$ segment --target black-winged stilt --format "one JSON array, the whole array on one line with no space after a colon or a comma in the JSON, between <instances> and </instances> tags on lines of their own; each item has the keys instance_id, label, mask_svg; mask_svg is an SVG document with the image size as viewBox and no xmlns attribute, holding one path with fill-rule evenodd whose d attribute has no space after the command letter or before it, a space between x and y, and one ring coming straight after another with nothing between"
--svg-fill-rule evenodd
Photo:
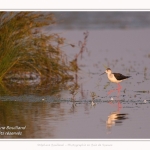
<instances>
[{"instance_id":1,"label":"black-winged stilt","mask_svg":"<svg viewBox=\"0 0 150 150\"><path fill-rule=\"evenodd\" d=\"M120 73L112 73L111 69L109 68L107 68L105 72L100 75L104 75L102 74L106 73L108 78L111 82L116 83L118 84L118 88L116 89L115 88L115 92L117 90L118 92L118 96L119 96L121 88L121 85L119 83L128 78L132 76L125 76ZM114 90L112 90L107 93L110 94L114 91Z\"/></svg>"},{"instance_id":2,"label":"black-winged stilt","mask_svg":"<svg viewBox=\"0 0 150 150\"><path fill-rule=\"evenodd\" d=\"M119 73L112 73L111 69L109 68L107 68L105 72L100 75L104 75L102 74L106 73L108 78L111 82L118 83L119 83L128 78L132 76L125 76Z\"/></svg>"}]
</instances>

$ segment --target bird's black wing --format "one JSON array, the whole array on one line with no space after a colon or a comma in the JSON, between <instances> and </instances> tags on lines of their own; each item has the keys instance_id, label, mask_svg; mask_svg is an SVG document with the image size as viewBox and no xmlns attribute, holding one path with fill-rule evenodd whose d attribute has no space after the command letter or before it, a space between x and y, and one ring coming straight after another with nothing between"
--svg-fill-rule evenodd
<instances>
[{"instance_id":1,"label":"bird's black wing","mask_svg":"<svg viewBox=\"0 0 150 150\"><path fill-rule=\"evenodd\" d=\"M115 77L117 80L121 80L129 78L131 76L125 76L119 73L113 73Z\"/></svg>"}]
</instances>

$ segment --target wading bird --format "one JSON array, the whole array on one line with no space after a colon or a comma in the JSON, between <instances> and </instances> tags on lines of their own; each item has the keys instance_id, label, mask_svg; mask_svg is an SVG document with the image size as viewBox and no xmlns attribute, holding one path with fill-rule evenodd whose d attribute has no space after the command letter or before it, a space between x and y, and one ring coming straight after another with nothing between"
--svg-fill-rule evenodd
<instances>
[{"instance_id":1,"label":"wading bird","mask_svg":"<svg viewBox=\"0 0 150 150\"><path fill-rule=\"evenodd\" d=\"M118 88L114 90L109 91L108 94L110 94L115 91L117 90L118 92L118 97L120 94L121 88L122 88L120 84L120 82L121 82L126 79L130 77L131 76L125 76L120 73L112 73L111 69L109 68L107 68L105 72L100 75L104 75L102 74L106 73L108 78L111 82L116 83L118 84Z\"/></svg>"}]
</instances>

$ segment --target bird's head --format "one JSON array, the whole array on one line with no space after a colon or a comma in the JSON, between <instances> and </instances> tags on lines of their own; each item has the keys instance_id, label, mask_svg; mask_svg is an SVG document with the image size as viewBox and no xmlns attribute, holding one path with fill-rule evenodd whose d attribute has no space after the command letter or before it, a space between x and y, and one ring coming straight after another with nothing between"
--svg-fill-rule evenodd
<instances>
[{"instance_id":1,"label":"bird's head","mask_svg":"<svg viewBox=\"0 0 150 150\"><path fill-rule=\"evenodd\" d=\"M110 68L107 68L105 71L106 74L111 74L112 72Z\"/></svg>"},{"instance_id":2,"label":"bird's head","mask_svg":"<svg viewBox=\"0 0 150 150\"><path fill-rule=\"evenodd\" d=\"M104 73L100 74L102 75L106 73L107 74L111 74L111 72L112 72L110 68L107 68Z\"/></svg>"}]
</instances>

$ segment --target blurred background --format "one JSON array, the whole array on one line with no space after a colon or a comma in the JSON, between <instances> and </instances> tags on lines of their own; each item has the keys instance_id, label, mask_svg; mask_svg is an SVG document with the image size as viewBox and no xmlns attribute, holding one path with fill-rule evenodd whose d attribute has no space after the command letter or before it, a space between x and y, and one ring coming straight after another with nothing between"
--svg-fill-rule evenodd
<instances>
[{"instance_id":1,"label":"blurred background","mask_svg":"<svg viewBox=\"0 0 150 150\"><path fill-rule=\"evenodd\" d=\"M150 26L150 12L148 11L73 11L75 12L71 11L64 11L60 12L53 12L55 16L57 21L57 25L51 28L54 29L64 29L68 30L79 29L85 30L90 29L98 29L96 30L103 29L126 29L145 28L149 28Z\"/></svg>"}]
</instances>

